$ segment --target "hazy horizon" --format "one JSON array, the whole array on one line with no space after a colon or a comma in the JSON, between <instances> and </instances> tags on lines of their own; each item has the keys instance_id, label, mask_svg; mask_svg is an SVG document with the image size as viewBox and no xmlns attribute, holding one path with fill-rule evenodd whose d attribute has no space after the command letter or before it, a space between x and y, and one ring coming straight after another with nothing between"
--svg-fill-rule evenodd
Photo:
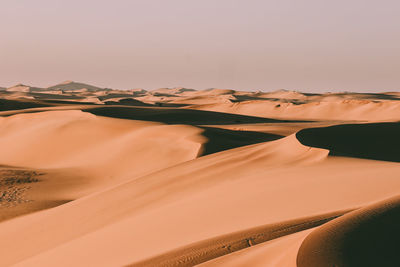
<instances>
[{"instance_id":1,"label":"hazy horizon","mask_svg":"<svg viewBox=\"0 0 400 267\"><path fill-rule=\"evenodd\" d=\"M4 0L0 5L0 36L2 40L0 44L0 86L9 87L18 83L41 87L46 87L69 80L115 89L181 87L198 89L213 88L225 88L254 91L259 90L266 91L282 89L310 92L345 91L363 92L384 91L398 91L400 87L400 52L400 17L396 14L400 8L400 2L392 0L380 1L360 0L327 2L314 0L235 1L231 0L209 1L156 0L130 1L126 0L108 1Z\"/></svg>"}]
</instances>

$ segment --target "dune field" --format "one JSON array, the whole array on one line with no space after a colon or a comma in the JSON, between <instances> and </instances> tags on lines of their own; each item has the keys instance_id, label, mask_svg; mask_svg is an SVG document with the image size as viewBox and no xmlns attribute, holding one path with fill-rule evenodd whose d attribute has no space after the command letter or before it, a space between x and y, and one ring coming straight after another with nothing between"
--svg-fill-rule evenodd
<instances>
[{"instance_id":1,"label":"dune field","mask_svg":"<svg viewBox=\"0 0 400 267\"><path fill-rule=\"evenodd\" d=\"M400 92L362 93L347 92L316 94L282 90L270 92L255 92L213 88L202 90L183 88L165 88L149 91L141 89L117 90L68 81L48 88L40 88L22 84L0 89L0 259L0 266L227 266L328 267L400 266L399 246L400 239Z\"/></svg>"}]
</instances>

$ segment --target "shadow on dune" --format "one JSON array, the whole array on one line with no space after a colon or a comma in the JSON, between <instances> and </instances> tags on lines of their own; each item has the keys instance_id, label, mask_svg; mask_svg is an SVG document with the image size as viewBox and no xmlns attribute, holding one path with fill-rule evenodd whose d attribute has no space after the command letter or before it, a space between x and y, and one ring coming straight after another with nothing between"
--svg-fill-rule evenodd
<instances>
[{"instance_id":1,"label":"shadow on dune","mask_svg":"<svg viewBox=\"0 0 400 267\"><path fill-rule=\"evenodd\" d=\"M92 102L81 101L77 101L59 100L42 100L41 103L50 104L47 106L52 106L69 105L100 105Z\"/></svg>"},{"instance_id":2,"label":"shadow on dune","mask_svg":"<svg viewBox=\"0 0 400 267\"><path fill-rule=\"evenodd\" d=\"M241 131L225 129L210 127L199 127L205 130L202 135L206 137L209 141L204 145L204 149L202 155L206 155L230 149L248 145L276 140L281 138L285 136L283 136L267 133L251 131Z\"/></svg>"},{"instance_id":3,"label":"shadow on dune","mask_svg":"<svg viewBox=\"0 0 400 267\"><path fill-rule=\"evenodd\" d=\"M17 110L31 108L42 107L46 107L51 106L51 105L40 103L38 103L34 101L28 101L30 100L22 101L14 100L0 99L0 111Z\"/></svg>"},{"instance_id":4,"label":"shadow on dune","mask_svg":"<svg viewBox=\"0 0 400 267\"><path fill-rule=\"evenodd\" d=\"M97 96L98 99L102 101L103 101L114 98L132 98L133 96L133 94L131 93L127 94L129 93L124 94L120 93L116 94L118 93L112 93L105 95L101 96Z\"/></svg>"},{"instance_id":5,"label":"shadow on dune","mask_svg":"<svg viewBox=\"0 0 400 267\"><path fill-rule=\"evenodd\" d=\"M268 123L291 122L303 122L301 121L278 120L266 118L225 113L199 110L170 108L142 107L133 107L112 106L108 107L96 107L81 110L96 115L124 119L140 120L160 122L168 124L206 125L223 125L245 123Z\"/></svg>"},{"instance_id":6,"label":"shadow on dune","mask_svg":"<svg viewBox=\"0 0 400 267\"><path fill-rule=\"evenodd\" d=\"M396 267L400 266L400 256L399 252L400 236L400 198L396 197L349 213L322 226L311 233L303 242L299 250L297 258L297 267L343 266L348 267Z\"/></svg>"},{"instance_id":7,"label":"shadow on dune","mask_svg":"<svg viewBox=\"0 0 400 267\"><path fill-rule=\"evenodd\" d=\"M133 98L124 98L116 101L112 100L107 101L103 102L107 105L118 105L135 106L152 106L152 105L145 103L141 101L137 100Z\"/></svg>"},{"instance_id":8,"label":"shadow on dune","mask_svg":"<svg viewBox=\"0 0 400 267\"><path fill-rule=\"evenodd\" d=\"M262 100L279 102L286 103L291 103L297 105L305 104L311 101L304 100L294 99L276 98L262 97L243 95L234 95L235 99L230 100L232 103L239 102L256 100L257 101L262 101Z\"/></svg>"},{"instance_id":9,"label":"shadow on dune","mask_svg":"<svg viewBox=\"0 0 400 267\"><path fill-rule=\"evenodd\" d=\"M279 120L257 117L247 116L225 113L187 109L183 109L148 107L133 107L114 106L110 107L97 107L82 110L97 115L115 118L140 120L160 122L168 124L203 125L221 125L243 123L271 123L288 122ZM267 133L252 131L240 131L227 129L223 129L214 127L197 126L205 131L201 134L209 140L204 145L201 155L207 155L225 150L253 144L276 140L284 136Z\"/></svg>"},{"instance_id":10,"label":"shadow on dune","mask_svg":"<svg viewBox=\"0 0 400 267\"><path fill-rule=\"evenodd\" d=\"M339 156L354 157L368 159L400 162L400 123L373 123L369 124L354 124L340 125L321 128L312 128L300 130L296 135L297 139L304 145L314 147L322 148L330 150L330 155Z\"/></svg>"},{"instance_id":11,"label":"shadow on dune","mask_svg":"<svg viewBox=\"0 0 400 267\"><path fill-rule=\"evenodd\" d=\"M157 102L152 106L163 107L181 107L190 106L190 104L173 103L163 102Z\"/></svg>"},{"instance_id":12,"label":"shadow on dune","mask_svg":"<svg viewBox=\"0 0 400 267\"><path fill-rule=\"evenodd\" d=\"M80 100L84 99L84 97L77 95L54 94L38 93L28 93L36 99L45 100L49 99L50 100L65 100L67 101Z\"/></svg>"}]
</instances>

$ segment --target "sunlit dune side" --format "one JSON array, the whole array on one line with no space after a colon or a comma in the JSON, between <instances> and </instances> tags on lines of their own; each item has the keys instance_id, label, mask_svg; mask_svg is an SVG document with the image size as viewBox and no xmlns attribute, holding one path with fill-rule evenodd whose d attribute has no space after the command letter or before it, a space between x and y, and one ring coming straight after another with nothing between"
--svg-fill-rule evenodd
<instances>
[{"instance_id":1,"label":"sunlit dune side","mask_svg":"<svg viewBox=\"0 0 400 267\"><path fill-rule=\"evenodd\" d=\"M0 222L8 219L41 210L50 208L61 205L73 200L70 193L72 191L78 192L84 190L87 186L86 182L88 179L84 174L80 174L75 171L63 170L48 170L24 168L4 165L0 167Z\"/></svg>"},{"instance_id":2,"label":"sunlit dune side","mask_svg":"<svg viewBox=\"0 0 400 267\"><path fill-rule=\"evenodd\" d=\"M129 264L155 256L194 242L262 225L323 213L357 207L396 192L399 185L396 173L399 169L398 164L363 161L333 160L321 161L319 150L307 156L309 149L296 144L293 135L287 142L283 139L269 143L236 149L218 153L187 162L125 184L120 185L110 190L46 211L3 223L0 228L1 243L8 242L20 246L13 254L2 255L2 261L10 263L27 259L20 266L44 265L49 266L63 259L65 266L94 264L100 266L120 265ZM21 250L19 236L27 240L37 240L39 234L43 235L43 225L40 221L46 224L46 238L34 246L28 241ZM9 233L15 226L17 221L20 228L18 235ZM63 235L57 234L61 226L64 230ZM293 151L287 150L295 145L299 147ZM325 170L337 170L340 165L340 173ZM379 175L385 171L384 181ZM359 187L364 183L368 183L368 187ZM354 195L354 189L358 187L358 194ZM28 229L24 230L27 224L32 226ZM324 182L320 183L322 173Z\"/></svg>"},{"instance_id":3,"label":"sunlit dune side","mask_svg":"<svg viewBox=\"0 0 400 267\"><path fill-rule=\"evenodd\" d=\"M287 222L283 222L276 224L261 226L238 232L233 233L192 244L152 258L130 265L128 266L172 266L176 265L183 266L193 266L237 251L287 235L309 229L321 225L344 214L349 211L342 211L318 216L294 220Z\"/></svg>"},{"instance_id":4,"label":"sunlit dune side","mask_svg":"<svg viewBox=\"0 0 400 267\"><path fill-rule=\"evenodd\" d=\"M219 89L162 88L148 91L140 89L119 90L99 87L77 82L68 81L45 89L22 85L0 90L0 248L0 266L277 266L281 267L384 266L399 266L400 261L397 255L400 183L399 148L400 94L395 92L381 93L335 93L315 94L281 90L270 92L253 92Z\"/></svg>"},{"instance_id":5,"label":"sunlit dune side","mask_svg":"<svg viewBox=\"0 0 400 267\"><path fill-rule=\"evenodd\" d=\"M124 181L128 175L130 179L185 161L196 158L206 139L199 135L203 130L188 126L164 126L160 124L147 122L121 121L116 119L100 118L90 114L79 111L55 111L16 115L10 117L0 118L0 145L2 149L0 156L0 163L11 166L21 166L48 174L40 179L39 183L31 184L27 192L31 195L34 202L24 203L24 210L35 209L39 200L47 202L51 201L74 200L96 190ZM132 171L132 164L138 165Z\"/></svg>"},{"instance_id":6,"label":"sunlit dune side","mask_svg":"<svg viewBox=\"0 0 400 267\"><path fill-rule=\"evenodd\" d=\"M146 140L150 143L164 145L172 150L164 149L166 154L173 153L174 157L165 157L167 161L173 162L175 158L191 159L196 156L201 145L201 139L197 143L194 136L193 141L189 138L195 135L201 131L191 126L164 126L156 123L146 122L124 121L115 119L101 118L81 111L71 110L69 111L56 111L17 115L0 119L1 135L0 142L4 152L0 157L0 161L4 164L37 168L56 168L79 167L83 166L95 169L101 166L106 170L112 166L120 171L123 164L127 164L125 168L130 169L131 165L128 154L134 156L134 150L143 151L148 148ZM145 154L143 153L141 166L146 163ZM113 158L119 162L119 166L115 165ZM149 168L155 170L154 162ZM149 159L154 157L153 153L148 153L151 155ZM170 138L170 142L162 143ZM164 151L159 150L158 155ZM124 158L125 163L120 161ZM179 144L182 143L181 150Z\"/></svg>"},{"instance_id":7,"label":"sunlit dune side","mask_svg":"<svg viewBox=\"0 0 400 267\"><path fill-rule=\"evenodd\" d=\"M216 104L194 105L190 108L197 109L224 112L253 116L256 115L279 119L328 120L366 121L390 121L399 119L400 105L400 101L394 101L376 102L370 101L348 100L312 102L299 104L285 101L254 100L237 103L224 103Z\"/></svg>"},{"instance_id":8,"label":"sunlit dune side","mask_svg":"<svg viewBox=\"0 0 400 267\"><path fill-rule=\"evenodd\" d=\"M32 87L28 85L21 84L17 84L17 85L7 88L5 88L5 91L10 92L27 92L40 91L44 88Z\"/></svg>"},{"instance_id":9,"label":"sunlit dune side","mask_svg":"<svg viewBox=\"0 0 400 267\"><path fill-rule=\"evenodd\" d=\"M400 110L400 100L396 94L392 93L370 94L355 94L350 93L334 94L302 94L297 92L285 91L279 91L270 93L237 93L232 94L228 101L220 101L216 103L202 101L197 103L191 102L190 108L239 114L253 116L258 116L282 119L328 120L381 121L388 121L398 119L398 114Z\"/></svg>"},{"instance_id":10,"label":"sunlit dune side","mask_svg":"<svg viewBox=\"0 0 400 267\"><path fill-rule=\"evenodd\" d=\"M264 243L258 244L255 246L251 246L241 250L210 260L196 266L206 267L225 266L239 267L240 266L250 266L261 267L268 266L291 267L296 266L296 259L298 250L302 242L309 233L316 228L312 228L308 230L301 231L271 240Z\"/></svg>"},{"instance_id":11,"label":"sunlit dune side","mask_svg":"<svg viewBox=\"0 0 400 267\"><path fill-rule=\"evenodd\" d=\"M12 212L7 211L8 215L2 218L12 217L16 215L39 209L38 203L60 203L65 200L73 200L91 192L122 181L128 178L139 177L145 174L192 159L204 154L208 154L231 148L278 139L279 135L263 133L226 130L209 127L198 127L179 125L169 126L158 123L138 121L127 121L96 116L76 110L60 111L55 111L21 114L0 119L0 143L4 153L0 154L0 163L12 166L20 166L44 173L47 179L41 179L39 184L29 185L29 193L34 201L18 205ZM40 194L44 189L49 191L44 197ZM75 173L79 173L79 179L74 177ZM132 164L136 164L135 170L131 169Z\"/></svg>"}]
</instances>

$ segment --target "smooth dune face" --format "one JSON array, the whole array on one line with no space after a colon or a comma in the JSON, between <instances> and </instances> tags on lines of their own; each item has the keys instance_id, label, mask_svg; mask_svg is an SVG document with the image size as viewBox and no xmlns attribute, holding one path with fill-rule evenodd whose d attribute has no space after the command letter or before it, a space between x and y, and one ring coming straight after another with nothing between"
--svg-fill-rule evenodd
<instances>
[{"instance_id":1,"label":"smooth dune face","mask_svg":"<svg viewBox=\"0 0 400 267\"><path fill-rule=\"evenodd\" d=\"M127 121L98 117L94 115L77 110L68 111L54 111L17 115L0 119L1 134L0 145L4 153L0 157L0 163L7 165L22 166L34 168L84 168L104 172L111 171L114 175L116 170L121 171L129 167L135 162L141 170L135 170L140 174L144 173L146 168L152 171L195 158L199 151L204 138L199 135L201 130L191 126L175 125L168 126L151 122ZM149 150L157 147L157 153L153 153ZM134 157L135 154L141 154L141 157ZM156 160L158 155L161 160ZM129 170L131 176L134 174Z\"/></svg>"},{"instance_id":2,"label":"smooth dune face","mask_svg":"<svg viewBox=\"0 0 400 267\"><path fill-rule=\"evenodd\" d=\"M398 266L398 245L400 241L400 236L398 233L398 228L400 221L400 201L399 196L377 203L349 213L340 218L325 225L314 231L305 239L300 248L297 259L297 263L299 267L328 266L329 264L335 266Z\"/></svg>"},{"instance_id":3,"label":"smooth dune face","mask_svg":"<svg viewBox=\"0 0 400 267\"><path fill-rule=\"evenodd\" d=\"M0 248L0 266L283 266L287 267L362 266L399 266L400 260L396 253L398 241L398 199L400 184L398 125L400 115L398 93L357 94L353 93L306 94L292 91L258 92L242 92L229 89L211 89L199 91L186 88L165 88L149 91L137 89L128 91L105 89L81 83L68 81L48 88L38 88L25 85L19 85L0 91Z\"/></svg>"}]
</instances>

